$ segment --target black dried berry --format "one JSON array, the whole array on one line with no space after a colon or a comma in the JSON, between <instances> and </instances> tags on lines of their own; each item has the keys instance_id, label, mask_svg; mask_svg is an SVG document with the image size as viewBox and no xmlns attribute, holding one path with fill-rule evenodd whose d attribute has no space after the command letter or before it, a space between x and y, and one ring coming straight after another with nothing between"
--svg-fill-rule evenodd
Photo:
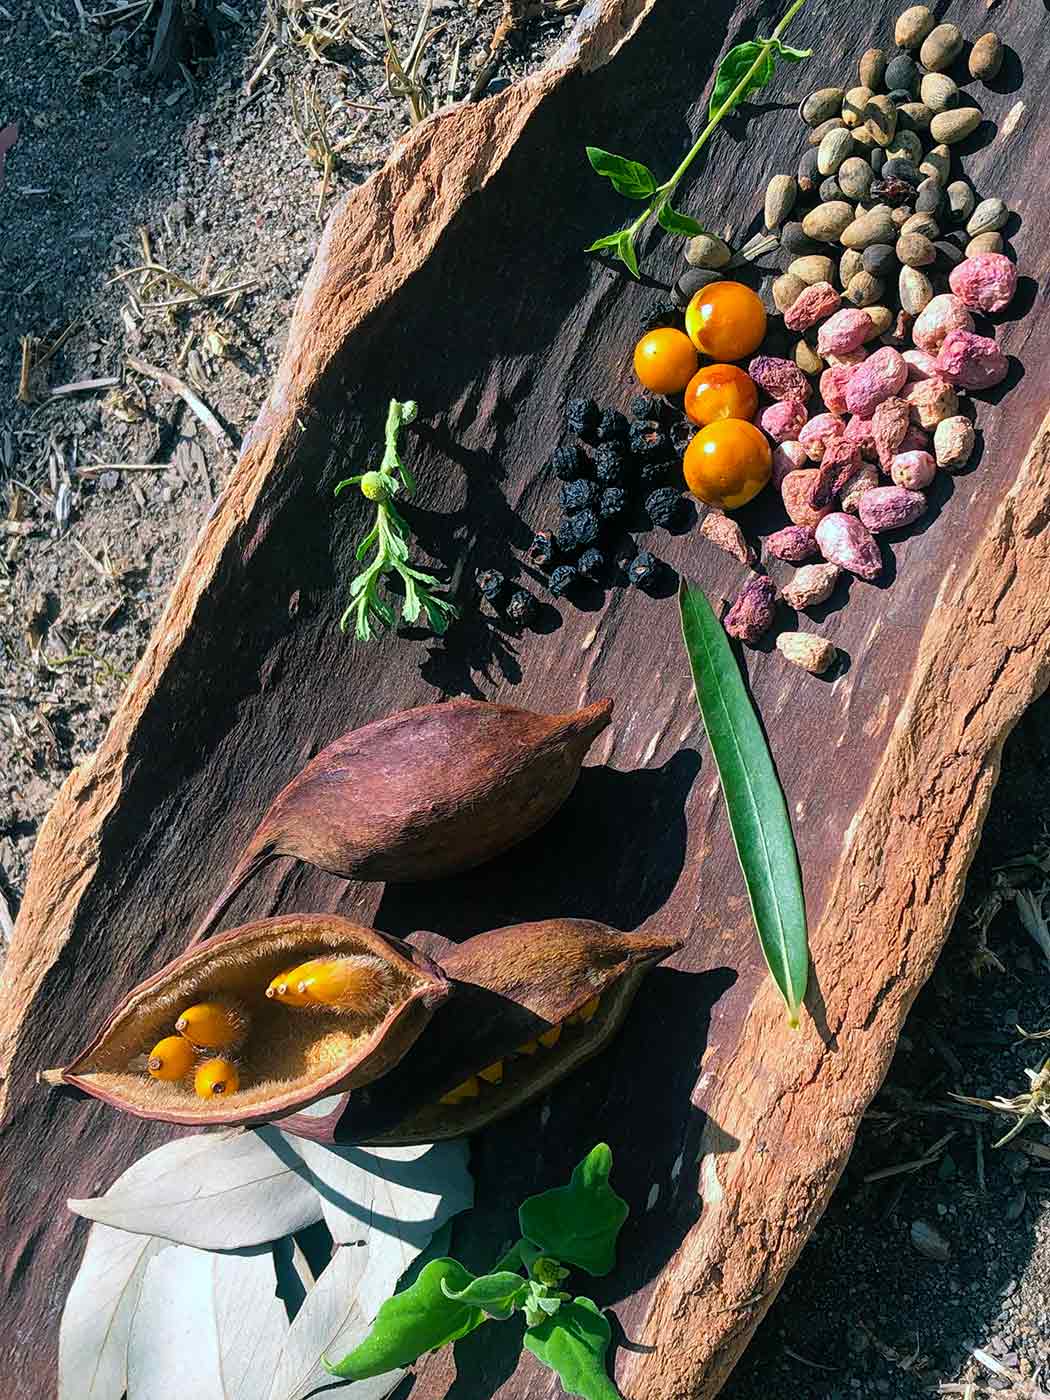
<instances>
[{"instance_id":1,"label":"black dried berry","mask_svg":"<svg viewBox=\"0 0 1050 1400\"><path fill-rule=\"evenodd\" d=\"M578 570L571 565L561 565L554 569L550 575L549 586L551 593L557 596L562 596L570 590L578 579Z\"/></svg>"},{"instance_id":2,"label":"black dried berry","mask_svg":"<svg viewBox=\"0 0 1050 1400\"><path fill-rule=\"evenodd\" d=\"M627 571L630 583L639 588L646 591L654 587L658 580L663 567L661 563L651 552L643 550L639 552L631 562Z\"/></svg>"},{"instance_id":3,"label":"black dried berry","mask_svg":"<svg viewBox=\"0 0 1050 1400\"><path fill-rule=\"evenodd\" d=\"M593 504L598 493L598 489L593 482L581 479L564 483L561 488L560 495L561 505L564 511L571 512L583 509Z\"/></svg>"},{"instance_id":4,"label":"black dried berry","mask_svg":"<svg viewBox=\"0 0 1050 1400\"><path fill-rule=\"evenodd\" d=\"M576 542L580 547L592 544L597 539L600 532L600 523L597 513L590 507L577 512L570 517Z\"/></svg>"},{"instance_id":5,"label":"black dried berry","mask_svg":"<svg viewBox=\"0 0 1050 1400\"><path fill-rule=\"evenodd\" d=\"M655 526L669 528L674 524L682 505L682 498L674 487L664 486L650 493L645 500L645 508Z\"/></svg>"},{"instance_id":6,"label":"black dried berry","mask_svg":"<svg viewBox=\"0 0 1050 1400\"><path fill-rule=\"evenodd\" d=\"M560 479L567 482L587 476L589 468L589 460L584 452L574 443L557 448L552 455L549 464L552 471Z\"/></svg>"},{"instance_id":7,"label":"black dried berry","mask_svg":"<svg viewBox=\"0 0 1050 1400\"><path fill-rule=\"evenodd\" d=\"M623 441L627 438L628 430L628 422L624 415L615 409L607 409L602 412L598 424L597 435L600 442Z\"/></svg>"},{"instance_id":8,"label":"black dried berry","mask_svg":"<svg viewBox=\"0 0 1050 1400\"><path fill-rule=\"evenodd\" d=\"M636 457L647 460L667 460L672 454L670 439L663 430L651 423L636 423L631 426L630 445L632 452Z\"/></svg>"},{"instance_id":9,"label":"black dried berry","mask_svg":"<svg viewBox=\"0 0 1050 1400\"><path fill-rule=\"evenodd\" d=\"M629 410L633 418L640 421L655 422L659 421L661 401L651 394L640 394L631 399Z\"/></svg>"},{"instance_id":10,"label":"black dried berry","mask_svg":"<svg viewBox=\"0 0 1050 1400\"><path fill-rule=\"evenodd\" d=\"M539 605L535 597L525 590L516 590L511 596L508 602L506 612L511 621L525 626L534 619L539 609Z\"/></svg>"},{"instance_id":11,"label":"black dried berry","mask_svg":"<svg viewBox=\"0 0 1050 1400\"><path fill-rule=\"evenodd\" d=\"M628 463L621 444L609 443L602 445L597 449L594 460L595 476L598 482L607 485L621 485L626 481L628 474Z\"/></svg>"},{"instance_id":12,"label":"black dried berry","mask_svg":"<svg viewBox=\"0 0 1050 1400\"><path fill-rule=\"evenodd\" d=\"M669 465L668 461L658 460L656 461L644 461L639 464L638 475L639 483L643 490L650 491L657 487L665 484Z\"/></svg>"},{"instance_id":13,"label":"black dried berry","mask_svg":"<svg viewBox=\"0 0 1050 1400\"><path fill-rule=\"evenodd\" d=\"M598 425L599 417L597 406L592 398L574 398L569 400L566 406L566 423L569 431L577 435L585 436L593 432Z\"/></svg>"},{"instance_id":14,"label":"black dried berry","mask_svg":"<svg viewBox=\"0 0 1050 1400\"><path fill-rule=\"evenodd\" d=\"M556 545L559 553L570 557L576 554L579 546L577 541L572 517L568 517L561 522L555 536Z\"/></svg>"},{"instance_id":15,"label":"black dried berry","mask_svg":"<svg viewBox=\"0 0 1050 1400\"><path fill-rule=\"evenodd\" d=\"M672 448L676 454L683 454L698 429L688 420L682 419L673 424L670 433Z\"/></svg>"},{"instance_id":16,"label":"black dried berry","mask_svg":"<svg viewBox=\"0 0 1050 1400\"><path fill-rule=\"evenodd\" d=\"M593 581L600 577L606 567L606 559L601 550L592 547L584 551L577 562L577 569L580 575L589 580Z\"/></svg>"},{"instance_id":17,"label":"black dried berry","mask_svg":"<svg viewBox=\"0 0 1050 1400\"><path fill-rule=\"evenodd\" d=\"M627 506L627 493L622 487L610 486L603 491L598 499L597 508L599 517L603 520L611 520L623 514Z\"/></svg>"},{"instance_id":18,"label":"black dried berry","mask_svg":"<svg viewBox=\"0 0 1050 1400\"><path fill-rule=\"evenodd\" d=\"M553 532L546 530L536 532L526 554L528 561L537 567L545 568L551 564L557 552L557 546Z\"/></svg>"},{"instance_id":19,"label":"black dried berry","mask_svg":"<svg viewBox=\"0 0 1050 1400\"><path fill-rule=\"evenodd\" d=\"M506 586L506 579L500 571L491 570L479 570L476 575L476 585L487 601L494 603L500 598Z\"/></svg>"}]
</instances>

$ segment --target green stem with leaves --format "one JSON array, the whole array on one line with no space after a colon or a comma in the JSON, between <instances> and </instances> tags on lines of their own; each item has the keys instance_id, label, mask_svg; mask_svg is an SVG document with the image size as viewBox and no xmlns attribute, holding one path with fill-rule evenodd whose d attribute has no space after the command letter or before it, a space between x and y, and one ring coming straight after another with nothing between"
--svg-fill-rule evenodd
<instances>
[{"instance_id":1,"label":"green stem with leaves","mask_svg":"<svg viewBox=\"0 0 1050 1400\"><path fill-rule=\"evenodd\" d=\"M782 43L782 35L807 0L794 0L768 39L759 39L737 45L721 60L709 107L709 121L671 176L659 186L647 166L589 145L585 150L594 170L609 179L617 191L630 198L647 200L646 207L635 221L625 229L595 240L586 251L610 248L635 276L639 276L636 239L646 224L654 215L665 230L691 238L705 231L701 224L671 207L670 197L722 120L752 93L766 86L772 79L778 58L797 63L811 56L812 50L793 49Z\"/></svg>"}]
</instances>

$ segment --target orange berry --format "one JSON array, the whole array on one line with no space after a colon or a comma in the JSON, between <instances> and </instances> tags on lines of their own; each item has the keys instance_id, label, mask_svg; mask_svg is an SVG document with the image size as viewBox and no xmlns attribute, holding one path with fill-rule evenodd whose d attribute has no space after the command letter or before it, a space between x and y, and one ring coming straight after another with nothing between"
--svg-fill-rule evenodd
<instances>
[{"instance_id":1,"label":"orange berry","mask_svg":"<svg viewBox=\"0 0 1050 1400\"><path fill-rule=\"evenodd\" d=\"M690 442L683 460L685 480L690 491L706 504L726 509L737 509L752 500L770 479L772 464L771 449L763 433L750 422L736 419L721 419L708 424Z\"/></svg>"},{"instance_id":2,"label":"orange berry","mask_svg":"<svg viewBox=\"0 0 1050 1400\"><path fill-rule=\"evenodd\" d=\"M683 390L696 371L698 362L696 352L689 338L682 332L673 328L658 328L648 333L639 340L634 350L634 370L641 384L655 394L671 394Z\"/></svg>"},{"instance_id":3,"label":"orange berry","mask_svg":"<svg viewBox=\"0 0 1050 1400\"><path fill-rule=\"evenodd\" d=\"M703 426L720 419L752 419L757 409L758 401L757 387L748 374L734 364L711 364L700 369L690 381L685 391L684 404L686 414L694 422Z\"/></svg>"},{"instance_id":4,"label":"orange berry","mask_svg":"<svg viewBox=\"0 0 1050 1400\"><path fill-rule=\"evenodd\" d=\"M221 1056L205 1060L197 1069L194 1080L195 1093L204 1100L219 1097L228 1097L236 1092L239 1086L239 1075L235 1064Z\"/></svg>"},{"instance_id":5,"label":"orange berry","mask_svg":"<svg viewBox=\"0 0 1050 1400\"><path fill-rule=\"evenodd\" d=\"M760 346L766 332L766 313L761 301L755 292L743 284L733 281L721 281L713 283L697 292L691 300L686 310L686 329L691 342L700 351L718 361L735 361L750 355Z\"/></svg>"},{"instance_id":6,"label":"orange berry","mask_svg":"<svg viewBox=\"0 0 1050 1400\"><path fill-rule=\"evenodd\" d=\"M154 1078L163 1081L174 1081L183 1078L191 1069L194 1059L194 1050L191 1043L178 1034L161 1039L150 1052L147 1064L148 1073Z\"/></svg>"}]
</instances>

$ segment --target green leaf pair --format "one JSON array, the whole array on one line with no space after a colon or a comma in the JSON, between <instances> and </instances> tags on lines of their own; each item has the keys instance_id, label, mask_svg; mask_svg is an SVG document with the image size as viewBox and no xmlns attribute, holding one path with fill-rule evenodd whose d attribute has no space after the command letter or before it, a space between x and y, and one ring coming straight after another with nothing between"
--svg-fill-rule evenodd
<instances>
[{"instance_id":1,"label":"green leaf pair","mask_svg":"<svg viewBox=\"0 0 1050 1400\"><path fill-rule=\"evenodd\" d=\"M569 1184L527 1199L518 1210L522 1238L489 1274L476 1276L452 1258L439 1258L424 1266L415 1282L381 1305L369 1336L338 1364L324 1363L332 1374L359 1381L410 1365L422 1355L466 1336L487 1320L503 1321L517 1311L525 1314L524 1346L558 1374L566 1393L588 1400L621 1400L605 1370L605 1358L611 1336L609 1324L592 1300L559 1291L558 1284L569 1275L565 1263L599 1276L614 1268L617 1237L629 1210L609 1184L613 1156L607 1145L599 1143L574 1170ZM526 1268L527 1278L514 1269Z\"/></svg>"},{"instance_id":2,"label":"green leaf pair","mask_svg":"<svg viewBox=\"0 0 1050 1400\"><path fill-rule=\"evenodd\" d=\"M811 56L813 50L801 50L784 45L777 37L744 42L731 49L719 65L709 106L709 119L716 121L770 83L774 77L777 60L782 58L790 62L800 62ZM736 90L743 80L743 86Z\"/></svg>"}]
</instances>

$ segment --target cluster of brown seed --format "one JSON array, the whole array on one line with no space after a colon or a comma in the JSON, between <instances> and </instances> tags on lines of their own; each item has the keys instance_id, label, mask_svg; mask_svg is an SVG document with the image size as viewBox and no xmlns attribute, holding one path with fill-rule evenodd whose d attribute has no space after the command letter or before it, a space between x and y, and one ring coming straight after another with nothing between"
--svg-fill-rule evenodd
<instances>
[{"instance_id":1,"label":"cluster of brown seed","mask_svg":"<svg viewBox=\"0 0 1050 1400\"><path fill-rule=\"evenodd\" d=\"M247 1036L249 1021L243 1007L236 1001L224 998L195 1004L185 1009L175 1022L176 1034L162 1039L152 1048L147 1061L147 1071L154 1079L170 1082L182 1080L192 1072L194 1091L202 1099L230 1096L239 1089L239 1071L232 1057ZM220 1054L205 1053L214 1051L224 1052Z\"/></svg>"}]
</instances>

